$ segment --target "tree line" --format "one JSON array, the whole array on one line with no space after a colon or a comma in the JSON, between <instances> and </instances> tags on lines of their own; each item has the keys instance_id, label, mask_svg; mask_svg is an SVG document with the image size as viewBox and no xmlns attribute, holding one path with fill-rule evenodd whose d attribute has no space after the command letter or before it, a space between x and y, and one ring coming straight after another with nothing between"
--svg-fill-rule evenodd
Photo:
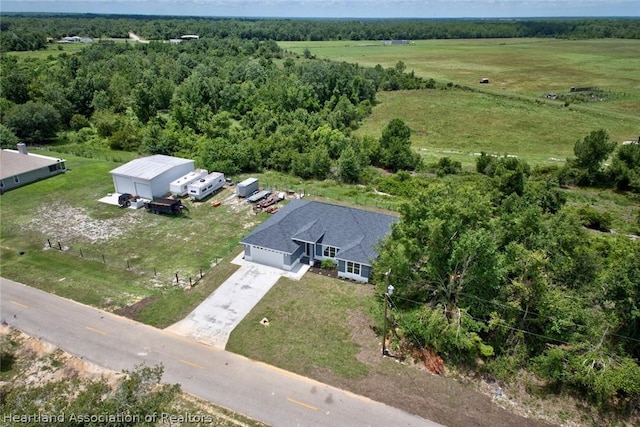
<instances>
[{"instance_id":1,"label":"tree line","mask_svg":"<svg viewBox=\"0 0 640 427\"><path fill-rule=\"evenodd\" d=\"M640 38L640 20L633 18L536 19L359 19L329 20L245 18L132 16L122 15L55 15L5 14L0 25L0 44L2 51L43 49L48 37L55 39L74 35L97 38L127 38L129 30L149 40L166 40L188 34L196 34L208 38L236 37L241 39L266 41L379 40L402 39L414 40L437 39L548 37L576 39L599 38L618 38L635 39Z\"/></svg>"},{"instance_id":2,"label":"tree line","mask_svg":"<svg viewBox=\"0 0 640 427\"><path fill-rule=\"evenodd\" d=\"M3 146L13 146L17 140L41 144L58 136L72 145L93 145L151 154L174 155L197 159L199 166L233 175L243 172L271 169L293 173L303 178L324 179L332 173L349 182L357 181L361 170L372 164L395 170L416 168L420 159L410 148L408 128L402 123L390 124L389 132L379 140L355 138L351 131L369 114L378 90L421 89L435 87L435 82L417 77L400 62L394 67L365 67L285 54L275 42L227 38L223 39L205 39L177 45L168 43L130 44L100 41L73 55L64 53L55 58L18 60L5 54L0 60L2 66L0 135Z\"/></svg>"},{"instance_id":3,"label":"tree line","mask_svg":"<svg viewBox=\"0 0 640 427\"><path fill-rule=\"evenodd\" d=\"M429 348L449 362L509 383L514 378L537 378L541 392L578 394L600 411L631 417L640 402L640 261L640 238L609 233L611 216L590 206L566 207L566 186L616 186L639 192L640 142L616 147L604 130L598 130L575 142L574 155L563 167L530 167L523 159L482 154L476 161L477 174L461 174L454 161L442 160L432 166L441 178L427 179L399 173L380 188L408 200L400 207L401 219L380 249L380 257L374 264L374 277L381 294L390 283L396 290L391 298L394 348ZM640 210L636 210L635 229L640 235Z\"/></svg>"}]
</instances>

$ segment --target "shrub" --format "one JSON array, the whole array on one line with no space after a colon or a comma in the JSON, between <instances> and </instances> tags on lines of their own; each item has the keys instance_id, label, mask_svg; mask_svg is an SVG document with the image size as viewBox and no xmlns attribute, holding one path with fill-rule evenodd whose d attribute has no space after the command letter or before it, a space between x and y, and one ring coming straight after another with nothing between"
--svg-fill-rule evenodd
<instances>
[{"instance_id":1,"label":"shrub","mask_svg":"<svg viewBox=\"0 0 640 427\"><path fill-rule=\"evenodd\" d=\"M333 260L329 259L323 259L321 263L321 269L332 270L338 267L337 266L337 265Z\"/></svg>"}]
</instances>

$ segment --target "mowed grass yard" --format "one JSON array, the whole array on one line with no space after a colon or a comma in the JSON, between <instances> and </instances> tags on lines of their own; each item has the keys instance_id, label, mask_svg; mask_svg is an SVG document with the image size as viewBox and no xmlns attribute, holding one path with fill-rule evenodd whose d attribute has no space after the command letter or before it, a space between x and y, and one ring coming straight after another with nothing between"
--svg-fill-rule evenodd
<instances>
[{"instance_id":1,"label":"mowed grass yard","mask_svg":"<svg viewBox=\"0 0 640 427\"><path fill-rule=\"evenodd\" d=\"M394 67L400 60L406 64L406 72L414 71L419 77L435 79L441 87L450 82L468 89L383 92L377 94L378 104L356 133L378 137L386 124L395 117L403 119L413 131L412 140L415 147L430 160L447 155L468 165L474 163L473 154L482 151L520 156L533 163L548 163L572 155L573 143L593 130L604 128L615 142L637 137L640 118L640 40L584 40L579 41L544 39L477 39L472 40L434 40L416 41L409 45L386 46L374 41L280 42L282 48L301 55L306 48L316 57L373 66ZM603 102L571 103L567 108L561 101L551 101L544 98L547 93L566 93L573 87L595 86L610 94ZM490 78L490 84L479 84L482 77Z\"/></svg>"},{"instance_id":2,"label":"mowed grass yard","mask_svg":"<svg viewBox=\"0 0 640 427\"><path fill-rule=\"evenodd\" d=\"M184 315L233 272L237 268L228 261L240 252L238 241L253 227L266 218L267 214L255 215L246 203L227 204L214 208L210 202L223 199L232 194L233 189L225 189L203 203L184 202L192 210L185 218L151 214L143 210L123 209L97 201L115 189L109 172L121 163L78 157L43 151L39 153L66 158L69 172L5 193L0 200L1 274L5 277L84 303L111 310L116 310L151 297L138 315L138 319L157 326L165 326ZM192 289L185 292L184 287L199 278L201 270L205 277ZM176 285L176 273L181 285Z\"/></svg>"}]
</instances>

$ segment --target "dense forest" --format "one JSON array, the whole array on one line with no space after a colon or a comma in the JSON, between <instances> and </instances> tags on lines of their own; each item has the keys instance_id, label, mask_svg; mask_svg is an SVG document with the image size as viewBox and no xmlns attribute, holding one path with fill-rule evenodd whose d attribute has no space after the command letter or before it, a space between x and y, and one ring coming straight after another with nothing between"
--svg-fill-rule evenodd
<instances>
[{"instance_id":1,"label":"dense forest","mask_svg":"<svg viewBox=\"0 0 640 427\"><path fill-rule=\"evenodd\" d=\"M299 21L187 19L143 19L112 17L7 18L2 21L2 41L27 40L20 27L52 37L68 35L123 37L130 29L149 39L163 39L196 32L204 38L179 44L156 42L140 44L99 41L74 54L62 53L42 59L1 55L0 138L3 147L14 147L18 141L40 144L57 141L57 148L80 156L99 148L174 155L196 159L198 166L232 175L270 169L316 179L333 178L341 182L368 185L406 201L400 206L401 219L374 266L375 280L382 292L388 280L397 290L393 298L394 345L427 347L451 363L463 364L505 380L525 372L534 373L548 390L576 392L603 408L633 411L640 401L640 242L627 236L601 232L608 229L608 215L591 208L566 209L564 186L596 186L640 194L640 144L616 146L603 129L576 136L574 155L563 167L533 168L521 159L481 155L475 173L463 172L460 164L445 158L428 166L411 148L411 131L400 118L389 121L379 137L358 138L352 132L376 103L376 93L383 90L457 90L417 76L400 62L394 68L368 67L316 59L307 51L299 57L280 50L275 39L482 37L550 36L555 37L638 37L638 20L596 20L487 22Z\"/></svg>"},{"instance_id":2,"label":"dense forest","mask_svg":"<svg viewBox=\"0 0 640 427\"><path fill-rule=\"evenodd\" d=\"M232 175L246 171L258 171L265 168L294 173L300 177L323 179L329 174L333 161L342 164L340 172L346 181L355 181L360 169L372 164L395 170L416 168L420 158L410 149L408 128L402 125L390 128L401 137L390 135L380 143L350 137L351 130L369 113L378 90L414 89L434 87L434 81L426 81L405 70L402 64L392 68L363 68L357 65L291 57L286 57L275 42L228 38L219 40L209 39L177 45L157 42L140 45L105 42L96 43L76 55L61 55L46 66L29 61L20 62L9 56L2 57L2 144L10 146L19 139L28 142L41 142L65 130L68 142L79 146L106 145L113 149L184 156L198 159L202 167Z\"/></svg>"},{"instance_id":3,"label":"dense forest","mask_svg":"<svg viewBox=\"0 0 640 427\"><path fill-rule=\"evenodd\" d=\"M338 40L379 40L400 39L415 40L438 39L548 37L577 39L596 38L617 38L640 39L640 20L633 18L548 19L542 20L530 19L494 20L489 19L467 20L444 19L386 20L365 19L361 20L334 20L210 18L190 18L137 16L55 15L55 19L42 15L4 14L0 28L0 44L2 51L39 49L45 47L47 38L59 39L65 36L79 36L97 38L127 38L130 30L147 40L166 40L188 34L196 34L205 38L221 38L232 37L249 40L303 41Z\"/></svg>"}]
</instances>

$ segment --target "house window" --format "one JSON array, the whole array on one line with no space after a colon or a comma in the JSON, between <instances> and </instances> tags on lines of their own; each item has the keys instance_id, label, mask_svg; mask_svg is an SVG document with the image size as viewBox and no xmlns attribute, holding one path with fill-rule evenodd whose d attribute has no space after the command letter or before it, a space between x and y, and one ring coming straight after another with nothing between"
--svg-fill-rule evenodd
<instances>
[{"instance_id":1,"label":"house window","mask_svg":"<svg viewBox=\"0 0 640 427\"><path fill-rule=\"evenodd\" d=\"M329 246L325 246L324 248L323 255L325 257L335 258L335 257L337 253L337 248Z\"/></svg>"},{"instance_id":2,"label":"house window","mask_svg":"<svg viewBox=\"0 0 640 427\"><path fill-rule=\"evenodd\" d=\"M356 275L360 275L361 267L360 263L355 263L347 261L346 264L346 269L347 273L355 274Z\"/></svg>"}]
</instances>

